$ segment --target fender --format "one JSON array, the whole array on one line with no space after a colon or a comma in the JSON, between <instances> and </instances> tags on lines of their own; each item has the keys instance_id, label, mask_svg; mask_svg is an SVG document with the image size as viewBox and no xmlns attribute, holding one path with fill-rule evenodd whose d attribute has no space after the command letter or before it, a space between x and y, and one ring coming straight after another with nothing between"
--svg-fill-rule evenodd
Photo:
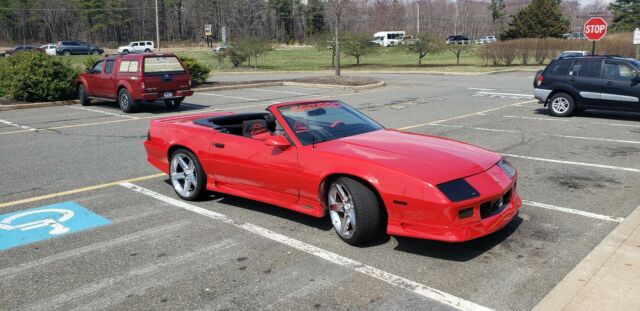
<instances>
[{"instance_id":1,"label":"fender","mask_svg":"<svg viewBox=\"0 0 640 311\"><path fill-rule=\"evenodd\" d=\"M129 81L125 79L118 79L118 83L117 88L115 93L118 94L119 90L122 88L126 88L129 93L134 101L137 101L141 99L140 92L137 92Z\"/></svg>"},{"instance_id":2,"label":"fender","mask_svg":"<svg viewBox=\"0 0 640 311\"><path fill-rule=\"evenodd\" d=\"M79 75L76 80L76 90L77 92L77 87L82 84L85 88L86 91L89 96L93 96L94 93L90 85L87 80L87 78L83 75Z\"/></svg>"}]
</instances>

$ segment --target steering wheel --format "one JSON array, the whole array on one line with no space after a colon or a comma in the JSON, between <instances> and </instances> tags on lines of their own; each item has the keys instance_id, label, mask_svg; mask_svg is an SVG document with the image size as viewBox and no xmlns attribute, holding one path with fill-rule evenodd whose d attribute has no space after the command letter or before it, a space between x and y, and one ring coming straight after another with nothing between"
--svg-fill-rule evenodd
<instances>
[{"instance_id":1,"label":"steering wheel","mask_svg":"<svg viewBox=\"0 0 640 311\"><path fill-rule=\"evenodd\" d=\"M332 128L335 128L345 125L345 123L341 121L337 121L333 123L329 126Z\"/></svg>"}]
</instances>

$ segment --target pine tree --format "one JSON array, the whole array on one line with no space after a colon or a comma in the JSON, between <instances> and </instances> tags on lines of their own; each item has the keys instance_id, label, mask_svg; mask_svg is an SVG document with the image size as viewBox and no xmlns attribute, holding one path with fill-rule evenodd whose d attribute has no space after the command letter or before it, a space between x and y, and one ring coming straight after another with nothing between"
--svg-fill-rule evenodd
<instances>
[{"instance_id":1,"label":"pine tree","mask_svg":"<svg viewBox=\"0 0 640 311\"><path fill-rule=\"evenodd\" d=\"M640 27L640 0L617 0L610 4L609 8L613 13L614 17L613 20L613 24L611 28L612 31L617 31L621 32L626 31L633 31L635 28Z\"/></svg>"},{"instance_id":2,"label":"pine tree","mask_svg":"<svg viewBox=\"0 0 640 311\"><path fill-rule=\"evenodd\" d=\"M502 34L501 39L532 38L560 37L565 33L569 31L570 21L563 13L558 0L533 0L530 4L518 13L509 24L509 29Z\"/></svg>"},{"instance_id":3,"label":"pine tree","mask_svg":"<svg viewBox=\"0 0 640 311\"><path fill-rule=\"evenodd\" d=\"M324 6L321 0L309 0L306 7L306 13L307 31L309 34L316 35L325 32L324 11Z\"/></svg>"}]
</instances>

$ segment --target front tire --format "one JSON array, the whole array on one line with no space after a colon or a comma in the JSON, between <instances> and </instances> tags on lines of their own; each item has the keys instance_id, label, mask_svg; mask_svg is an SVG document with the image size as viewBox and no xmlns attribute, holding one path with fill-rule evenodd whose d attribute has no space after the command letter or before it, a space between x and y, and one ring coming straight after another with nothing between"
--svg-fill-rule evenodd
<instances>
[{"instance_id":1,"label":"front tire","mask_svg":"<svg viewBox=\"0 0 640 311\"><path fill-rule=\"evenodd\" d=\"M86 91L85 85L81 84L78 87L78 95L80 102L80 103L82 106L86 106L90 105L90 100Z\"/></svg>"},{"instance_id":2,"label":"front tire","mask_svg":"<svg viewBox=\"0 0 640 311\"><path fill-rule=\"evenodd\" d=\"M179 197L188 201L194 201L200 199L206 192L206 176L198 159L191 151L184 149L178 149L171 155L170 166L170 177L174 190Z\"/></svg>"},{"instance_id":3,"label":"front tire","mask_svg":"<svg viewBox=\"0 0 640 311\"><path fill-rule=\"evenodd\" d=\"M576 107L575 102L572 96L566 93L555 93L549 100L548 108L550 115L558 117L567 117L571 115L574 111Z\"/></svg>"},{"instance_id":4,"label":"front tire","mask_svg":"<svg viewBox=\"0 0 640 311\"><path fill-rule=\"evenodd\" d=\"M125 55L129 54L129 51L128 50L124 50L123 49L122 54Z\"/></svg>"},{"instance_id":5,"label":"front tire","mask_svg":"<svg viewBox=\"0 0 640 311\"><path fill-rule=\"evenodd\" d=\"M70 56L71 54L72 53L68 50L64 50L62 54L65 56Z\"/></svg>"},{"instance_id":6,"label":"front tire","mask_svg":"<svg viewBox=\"0 0 640 311\"><path fill-rule=\"evenodd\" d=\"M128 113L132 112L134 108L134 102L132 99L130 94L126 88L121 88L118 93L118 103L120 107L120 108L123 112Z\"/></svg>"},{"instance_id":7,"label":"front tire","mask_svg":"<svg viewBox=\"0 0 640 311\"><path fill-rule=\"evenodd\" d=\"M338 235L342 240L351 245L363 243L372 240L377 237L380 232L381 220L381 205L375 193L368 187L359 181L346 177L339 177L331 184L327 193L327 203L331 220L335 230Z\"/></svg>"}]
</instances>

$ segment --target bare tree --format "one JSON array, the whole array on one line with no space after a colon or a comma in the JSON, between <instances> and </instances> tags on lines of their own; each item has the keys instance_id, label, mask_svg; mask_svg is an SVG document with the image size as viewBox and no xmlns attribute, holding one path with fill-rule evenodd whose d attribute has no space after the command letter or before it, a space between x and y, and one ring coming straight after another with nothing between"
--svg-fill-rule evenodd
<instances>
[{"instance_id":1,"label":"bare tree","mask_svg":"<svg viewBox=\"0 0 640 311\"><path fill-rule=\"evenodd\" d=\"M340 63L340 42L339 37L340 21L342 16L342 10L345 0L328 0L329 4L333 10L335 21L334 20L335 26L335 35L334 39L335 53L335 76L341 76Z\"/></svg>"}]
</instances>

